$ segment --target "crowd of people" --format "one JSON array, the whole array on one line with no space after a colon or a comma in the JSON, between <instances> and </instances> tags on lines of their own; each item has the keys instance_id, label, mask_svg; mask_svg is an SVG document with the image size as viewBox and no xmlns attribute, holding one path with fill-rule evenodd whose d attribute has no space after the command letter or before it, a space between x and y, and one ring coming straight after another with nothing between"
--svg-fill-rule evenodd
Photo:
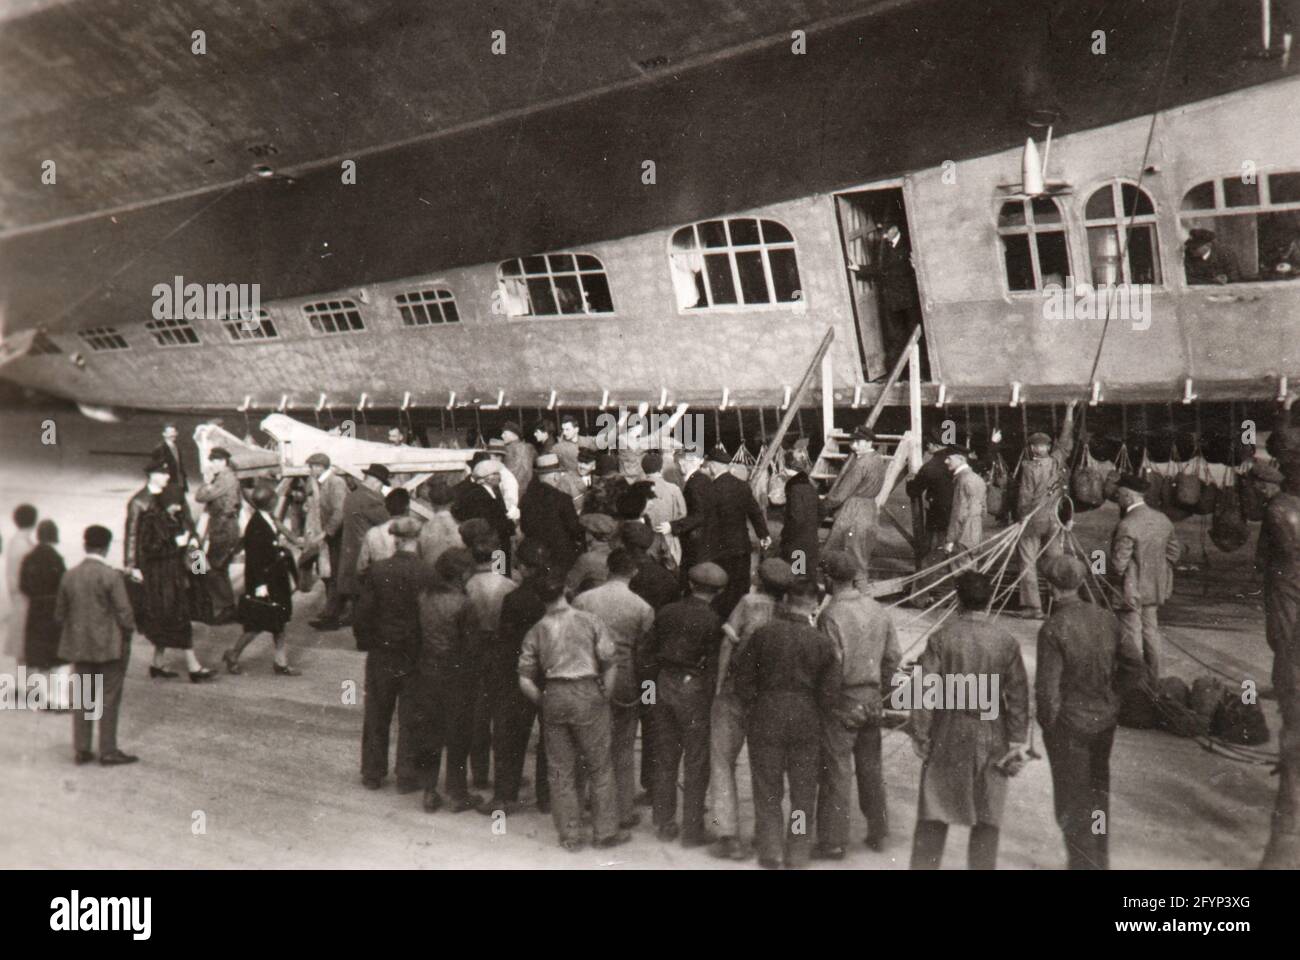
<instances>
[{"instance_id":1,"label":"crowd of people","mask_svg":"<svg viewBox=\"0 0 1300 960\"><path fill-rule=\"evenodd\" d=\"M869 427L851 433L851 454L824 498L803 471L788 470L780 539L724 449L620 450L616 438L584 437L572 417L559 430L541 420L528 440L515 422L469 462L468 474L433 476L412 495L378 462L353 483L324 453L313 453L297 519L285 516L285 493L266 481L241 485L224 448L210 450L204 483L192 492L204 515L195 521L187 501L188 481L171 426L145 470L147 483L129 502L122 576L105 562L112 534L97 525L85 530L86 561L65 574L53 525L25 504L13 515L21 536L7 544L6 570L29 605L22 616L27 663L107 675L99 760L107 765L133 762L116 744L116 719L131 636L137 629L155 648L148 675L172 680L165 651L182 649L192 683L214 678L193 653L191 621L242 624L241 636L221 657L229 674L240 674L244 650L263 632L272 636L274 675L297 676L285 640L295 592L321 577L326 607L310 624L320 630L350 629L365 660L361 777L366 789L381 789L389 773L391 728L397 719L396 790L417 795L424 809L506 816L523 811L524 761L537 726L534 805L550 815L565 850L627 842L647 806L656 838L775 868L848 855L854 784L870 850L892 843L881 757L905 660L891 612L872 597L871 559L885 468ZM1069 866L1106 868L1109 762L1123 691L1160 675L1159 607L1169 596L1179 543L1167 518L1146 506L1140 476L1121 477L1109 568L1119 595L1118 616L1083 589L1091 570L1039 516L1055 516L1071 445L1073 405L1059 437L1029 436L1018 480L1020 614L1041 619L1033 692L1015 635L988 613L998 581L969 560L982 541L984 482L969 466L970 451L932 440L929 461L908 487L927 507L926 533L954 577L958 610L927 634L913 670L942 680L938 699L912 704L905 728L923 765L911 866L939 867L949 825L970 827L969 866L994 868L1008 783L1030 757L1031 722L1041 726ZM1284 427L1277 451L1282 487L1269 506L1259 545L1275 685L1283 715L1279 793L1267 865L1296 865L1296 614L1300 596L1300 438ZM753 799L753 841L743 835L736 764L747 746ZM994 709L954 693L952 677L990 683ZM76 762L93 761L90 723L78 714L74 734ZM229 565L243 551L245 585L237 600ZM1049 612L1044 614L1038 576L1048 582Z\"/></svg>"}]
</instances>

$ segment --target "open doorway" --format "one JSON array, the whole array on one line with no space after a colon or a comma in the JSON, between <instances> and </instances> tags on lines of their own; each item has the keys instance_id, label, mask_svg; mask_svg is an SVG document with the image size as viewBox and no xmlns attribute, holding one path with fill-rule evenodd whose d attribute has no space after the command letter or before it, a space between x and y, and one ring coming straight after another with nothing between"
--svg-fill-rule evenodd
<instances>
[{"instance_id":1,"label":"open doorway","mask_svg":"<svg viewBox=\"0 0 1300 960\"><path fill-rule=\"evenodd\" d=\"M923 323L902 188L895 187L836 194L836 203L846 265L858 327L860 353L867 380L878 381L887 378L914 328ZM930 379L928 356L923 331L920 343L921 378Z\"/></svg>"}]
</instances>

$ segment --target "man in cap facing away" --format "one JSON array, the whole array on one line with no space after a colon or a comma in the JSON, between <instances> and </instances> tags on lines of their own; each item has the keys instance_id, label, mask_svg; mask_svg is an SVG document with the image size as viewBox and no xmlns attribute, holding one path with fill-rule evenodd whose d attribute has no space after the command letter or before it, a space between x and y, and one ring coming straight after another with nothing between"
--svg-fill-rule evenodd
<instances>
[{"instance_id":1,"label":"man in cap facing away","mask_svg":"<svg viewBox=\"0 0 1300 960\"><path fill-rule=\"evenodd\" d=\"M969 826L968 868L995 869L1000 825L1009 777L1025 762L1030 720L1028 680L1016 638L983 612L994 591L989 576L969 569L956 578L960 613L930 636L918 665L924 683L938 681L938 700L916 694L911 720L914 751L923 759L918 813L911 860L911 869L939 869L950 824Z\"/></svg>"},{"instance_id":2,"label":"man in cap facing away","mask_svg":"<svg viewBox=\"0 0 1300 960\"><path fill-rule=\"evenodd\" d=\"M1182 547L1172 523L1165 514L1148 506L1144 498L1147 482L1134 474L1120 478L1117 499L1123 516L1112 535L1110 558L1110 573L1122 581L1123 608L1119 612L1120 623L1128 638L1141 649L1153 683L1159 680L1161 645L1158 623L1158 609L1173 593L1173 566L1182 556Z\"/></svg>"},{"instance_id":3,"label":"man in cap facing away","mask_svg":"<svg viewBox=\"0 0 1300 960\"><path fill-rule=\"evenodd\" d=\"M1145 667L1136 645L1122 633L1118 620L1108 609L1080 600L1079 590L1088 572L1082 560L1063 554L1047 559L1042 571L1052 588L1052 612L1038 632L1035 687L1037 719L1041 726L1052 776L1055 816L1065 838L1069 869L1108 869L1109 806L1109 759L1119 712L1122 691L1145 676Z\"/></svg>"},{"instance_id":4,"label":"man in cap facing away","mask_svg":"<svg viewBox=\"0 0 1300 960\"><path fill-rule=\"evenodd\" d=\"M338 623L321 625L324 630L348 625L350 621L347 609L361 590L357 567L366 533L373 527L386 522L390 517L383 497L391 475L384 464L374 464L363 471L363 483L347 494L343 502L342 515L342 538L336 586L343 612Z\"/></svg>"},{"instance_id":5,"label":"man in cap facing away","mask_svg":"<svg viewBox=\"0 0 1300 960\"><path fill-rule=\"evenodd\" d=\"M854 581L859 575L853 559L842 550L826 553L821 562L834 598L819 616L818 629L834 643L840 674L840 692L835 709L823 728L821 772L817 819L817 845L813 856L841 860L848 844L852 772L856 770L859 806L868 821L867 845L877 851L883 850L888 831L886 801L881 762L881 722L884 698L892 691L891 681L902 657L895 628L887 611L872 598L860 592Z\"/></svg>"},{"instance_id":6,"label":"man in cap facing away","mask_svg":"<svg viewBox=\"0 0 1300 960\"><path fill-rule=\"evenodd\" d=\"M546 453L538 457L534 467L534 478L521 499L521 516L520 525L524 536L545 546L552 564L560 573L566 573L574 564L579 554L579 545L582 541L582 530L572 496L557 484L566 476L554 454Z\"/></svg>"},{"instance_id":7,"label":"man in cap facing away","mask_svg":"<svg viewBox=\"0 0 1300 960\"><path fill-rule=\"evenodd\" d=\"M1017 545L1017 558L1022 572L1019 593L1020 613L1029 618L1042 618L1042 610L1037 571L1039 560L1062 553L1062 536L1056 513L1056 506L1065 491L1069 458L1073 448L1073 431L1076 400L1068 404L1057 442L1053 445L1050 436L1042 432L1031 433L1017 471L1016 520L1032 517L1020 535Z\"/></svg>"},{"instance_id":8,"label":"man in cap facing away","mask_svg":"<svg viewBox=\"0 0 1300 960\"><path fill-rule=\"evenodd\" d=\"M524 694L541 708L553 817L562 847L572 852L582 848L581 805L577 788L578 763L582 762L591 786L593 845L608 848L628 841L631 835L618 828L618 806L611 755L612 718L608 698L613 689L616 647L613 636L597 616L572 608L564 597L564 577L552 571L538 584L539 598L548 605L545 615L524 637L518 664L519 684Z\"/></svg>"},{"instance_id":9,"label":"man in cap facing away","mask_svg":"<svg viewBox=\"0 0 1300 960\"><path fill-rule=\"evenodd\" d=\"M755 631L771 620L779 602L794 579L789 562L775 558L761 561L758 569L759 585L741 598L722 627L723 635L715 694L711 709L709 793L712 801L712 814L719 840L710 852L721 859L745 859L749 854L739 836L739 808L735 769L746 735L746 706L735 693L734 666Z\"/></svg>"},{"instance_id":10,"label":"man in cap facing away","mask_svg":"<svg viewBox=\"0 0 1300 960\"><path fill-rule=\"evenodd\" d=\"M726 584L726 573L718 565L705 562L689 570L690 595L659 610L645 655L648 666L659 669L653 708L654 750L653 812L659 840L670 841L681 835L684 847L701 846L710 841L704 825L705 798L709 782L710 713L721 638L721 621L711 604ZM682 824L680 831L676 821L678 768L684 766Z\"/></svg>"},{"instance_id":11,"label":"man in cap facing away","mask_svg":"<svg viewBox=\"0 0 1300 960\"><path fill-rule=\"evenodd\" d=\"M749 706L748 721L749 752L755 812L755 838L760 864L769 868L806 866L809 856L809 828L816 809L820 737L839 696L840 674L832 641L809 624L818 606L819 590L814 579L803 577L794 580L773 619L755 632L736 663L735 689L740 700ZM790 818L784 820L782 806L787 778L790 786Z\"/></svg>"}]
</instances>

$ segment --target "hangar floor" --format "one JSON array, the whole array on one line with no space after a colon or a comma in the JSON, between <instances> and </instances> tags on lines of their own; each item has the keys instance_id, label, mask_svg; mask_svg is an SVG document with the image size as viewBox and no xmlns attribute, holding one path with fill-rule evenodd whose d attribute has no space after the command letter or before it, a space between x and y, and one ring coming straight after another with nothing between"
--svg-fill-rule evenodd
<instances>
[{"instance_id":1,"label":"hangar floor","mask_svg":"<svg viewBox=\"0 0 1300 960\"><path fill-rule=\"evenodd\" d=\"M342 684L362 677L362 659L347 632L319 634L305 625L320 599L300 595L289 638L302 678L275 678L265 638L245 655L245 674L204 685L147 679L149 645L136 640L125 692L120 739L142 762L127 768L74 767L67 716L0 710L0 867L131 868L694 868L757 867L714 860L705 852L657 842L646 817L631 843L612 851L565 852L558 848L550 818L532 810L509 817L504 834L493 833L491 819L474 813L425 815L416 797L364 790L358 774L361 707L342 704ZM1234 763L1166 733L1120 729L1112 757L1112 861L1114 868L1248 868L1256 866L1266 839L1275 786L1267 768ZM28 501L59 524L68 566L81 561L80 532L88 523L103 522L116 530L112 559L118 559L125 501L140 484L140 456L155 445L162 418L143 414L116 426L91 422L71 412L0 411L0 434L7 452L0 466L0 509L6 517L17 502ZM1161 614L1170 640L1235 678L1250 677L1266 690L1271 664L1249 546L1227 557L1206 541L1200 517L1179 526L1201 569L1179 574L1176 599ZM1053 818L1049 766L1038 760L1011 783L999 864L1006 868L1059 868L1065 857ZM885 769L893 834L890 848L877 854L858 844L845 861L815 868L906 868L915 813L919 764L903 734L890 733L885 740ZM213 667L239 627L196 627L196 649L204 663ZM1116 518L1113 505L1082 516L1077 531L1087 547L1105 544ZM1007 618L1006 625L1020 639L1032 678L1036 624ZM1190 681L1205 669L1170 644L1167 670ZM739 775L745 831L750 832L748 766L743 753ZM945 866L964 866L964 835L951 838ZM921 634L909 611L899 611L903 646ZM49 415L57 421L58 443L41 445L41 422ZM1277 706L1266 698L1265 705L1276 749ZM852 831L859 842L866 828L855 811ZM177 424L187 437L195 421L181 418ZM903 554L902 542L887 540L885 548ZM13 670L13 661L0 658L0 671Z\"/></svg>"}]
</instances>

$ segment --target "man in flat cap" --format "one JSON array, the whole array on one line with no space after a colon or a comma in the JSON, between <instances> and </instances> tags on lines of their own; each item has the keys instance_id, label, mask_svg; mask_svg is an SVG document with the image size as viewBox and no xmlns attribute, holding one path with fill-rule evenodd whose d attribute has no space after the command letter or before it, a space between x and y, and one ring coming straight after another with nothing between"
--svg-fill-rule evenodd
<instances>
[{"instance_id":1,"label":"man in flat cap","mask_svg":"<svg viewBox=\"0 0 1300 960\"><path fill-rule=\"evenodd\" d=\"M333 624L323 623L320 629L331 629L351 624L350 609L360 589L357 566L366 533L372 527L386 522L390 518L384 499L390 479L389 469L384 464L374 464L364 469L362 484L347 493L343 503L342 516L342 536L336 586L340 599L340 619Z\"/></svg>"},{"instance_id":2,"label":"man in flat cap","mask_svg":"<svg viewBox=\"0 0 1300 960\"><path fill-rule=\"evenodd\" d=\"M962 553L979 545L983 538L983 518L986 507L986 483L969 465L967 451L957 447L950 447L945 451L944 462L953 479L953 492L949 515L949 524L945 534L944 547L948 553Z\"/></svg>"},{"instance_id":3,"label":"man in flat cap","mask_svg":"<svg viewBox=\"0 0 1300 960\"><path fill-rule=\"evenodd\" d=\"M618 806L611 752L612 720L609 699L616 682L616 649L613 635L597 616L572 608L566 600L564 578L552 570L537 584L538 596L546 606L545 616L525 634L518 663L519 688L541 710L543 724L551 808L561 847L572 852L582 849L582 806L577 787L579 763L585 769L591 791L593 845L602 849L628 842L630 834L618 826Z\"/></svg>"},{"instance_id":4,"label":"man in flat cap","mask_svg":"<svg viewBox=\"0 0 1300 960\"><path fill-rule=\"evenodd\" d=\"M1123 691L1142 680L1146 672L1140 652L1121 630L1117 618L1106 608L1082 601L1079 591L1088 572L1083 560L1062 554L1046 559L1042 570L1052 589L1052 612L1038 632L1035 687L1037 719L1041 726L1052 776L1055 816L1064 836L1069 869L1108 869L1109 761Z\"/></svg>"},{"instance_id":5,"label":"man in flat cap","mask_svg":"<svg viewBox=\"0 0 1300 960\"><path fill-rule=\"evenodd\" d=\"M1037 570L1040 559L1061 553L1063 541L1056 512L1059 501L1066 488L1069 458L1073 448L1074 417L1077 400L1072 400L1067 406L1059 436L1054 446L1049 436L1043 432L1030 433L1017 471L1016 520L1032 517L1022 532L1017 544L1017 556L1022 573L1019 591L1020 614L1028 618L1041 619L1042 609Z\"/></svg>"},{"instance_id":6,"label":"man in flat cap","mask_svg":"<svg viewBox=\"0 0 1300 960\"><path fill-rule=\"evenodd\" d=\"M730 457L723 448L718 448L710 456L709 466L713 476L716 534L714 561L727 573L727 585L717 599L716 606L719 616L725 619L749 589L752 567L749 528L752 527L761 549L765 549L772 543L762 508L758 504L748 484L737 477L730 469Z\"/></svg>"},{"instance_id":7,"label":"man in flat cap","mask_svg":"<svg viewBox=\"0 0 1300 960\"><path fill-rule=\"evenodd\" d=\"M641 820L635 809L636 785L634 752L641 693L636 666L636 651L643 648L655 622L655 611L630 589L630 581L638 571L637 559L627 549L619 548L608 554L605 560L607 580L581 593L571 601L574 608L594 615L604 623L614 640L616 673L610 696L612 715L611 755L614 774L620 829L630 829Z\"/></svg>"},{"instance_id":8,"label":"man in flat cap","mask_svg":"<svg viewBox=\"0 0 1300 960\"><path fill-rule=\"evenodd\" d=\"M900 663L901 653L893 620L881 605L859 590L855 580L860 576L852 557L843 551L828 551L820 562L833 597L820 615L817 626L834 644L840 677L840 692L834 711L823 728L815 858L843 859L849 839L849 814L853 775L856 771L859 806L867 820L866 845L878 852L884 849L888 830L886 799L882 772L881 725L884 699L892 692L892 679Z\"/></svg>"},{"instance_id":9,"label":"man in flat cap","mask_svg":"<svg viewBox=\"0 0 1300 960\"><path fill-rule=\"evenodd\" d=\"M819 604L819 589L813 577L794 578L772 620L755 631L736 662L734 683L737 696L748 708L748 740L755 815L755 839L760 865L770 868L805 866L809 858L811 822L815 814L820 744L824 725L828 723L839 698L840 674L832 641L810 624ZM788 778L791 814L785 819L782 806Z\"/></svg>"},{"instance_id":10,"label":"man in flat cap","mask_svg":"<svg viewBox=\"0 0 1300 960\"><path fill-rule=\"evenodd\" d=\"M558 485L563 477L567 477L554 454L544 453L536 459L533 480L522 496L520 525L524 536L537 541L546 547L553 567L562 574L566 574L576 561L583 541L583 532L572 496Z\"/></svg>"},{"instance_id":11,"label":"man in flat cap","mask_svg":"<svg viewBox=\"0 0 1300 960\"><path fill-rule=\"evenodd\" d=\"M921 559L945 545L953 496L953 475L946 465L946 461L950 446L943 441L943 431L936 425L927 432L925 444L929 457L917 473L906 481L906 491L910 499L924 498L926 543L920 555Z\"/></svg>"},{"instance_id":12,"label":"man in flat cap","mask_svg":"<svg viewBox=\"0 0 1300 960\"><path fill-rule=\"evenodd\" d=\"M685 847L703 846L711 839L704 826L705 799L709 781L710 708L714 690L721 638L721 621L711 603L726 584L726 572L716 564L707 562L692 567L689 573L690 595L657 611L653 633L646 644L645 661L658 671L653 708L655 750L653 800L654 821L659 839L667 842L680 836ZM676 825L678 768L684 766L682 826Z\"/></svg>"},{"instance_id":13,"label":"man in flat cap","mask_svg":"<svg viewBox=\"0 0 1300 960\"><path fill-rule=\"evenodd\" d=\"M208 454L210 478L195 491L195 500L203 505L208 518L205 535L206 539L207 572L204 576L205 585L212 600L214 626L236 620L235 598L229 572L230 563L241 546L240 514L242 499L239 483L231 467L231 454L223 447L213 447Z\"/></svg>"},{"instance_id":14,"label":"man in flat cap","mask_svg":"<svg viewBox=\"0 0 1300 960\"><path fill-rule=\"evenodd\" d=\"M1282 720L1279 742L1278 791L1271 822L1271 832L1261 865L1265 869L1300 869L1300 671L1300 494L1300 449L1294 436L1277 448L1283 488L1269 500L1260 533L1256 564L1263 576L1266 619L1266 640L1274 655L1272 678ZM1293 396L1287 400L1288 417Z\"/></svg>"},{"instance_id":15,"label":"man in flat cap","mask_svg":"<svg viewBox=\"0 0 1300 960\"><path fill-rule=\"evenodd\" d=\"M916 693L910 721L914 750L923 761L918 812L911 861L911 869L939 869L950 825L969 826L968 868L995 869L1008 777L1016 774L1027 758L1030 716L1027 677L1017 639L984 612L994 589L989 577L970 568L956 578L960 613L930 636L918 665L923 685L929 685L931 694Z\"/></svg>"},{"instance_id":16,"label":"man in flat cap","mask_svg":"<svg viewBox=\"0 0 1300 960\"><path fill-rule=\"evenodd\" d=\"M826 509L834 514L833 525L825 545L826 550L845 550L852 556L863 578L868 576L870 559L876 537L877 507L876 498L882 489L886 471L886 463L874 447L874 431L869 427L861 425L853 430L850 440L851 455L844 465L823 502Z\"/></svg>"},{"instance_id":17,"label":"man in flat cap","mask_svg":"<svg viewBox=\"0 0 1300 960\"><path fill-rule=\"evenodd\" d=\"M567 589L573 594L605 582L608 578L607 559L613 547L613 540L619 529L619 523L608 515L601 513L585 513L578 520L587 535L587 549L580 555L567 575Z\"/></svg>"},{"instance_id":18,"label":"man in flat cap","mask_svg":"<svg viewBox=\"0 0 1300 960\"><path fill-rule=\"evenodd\" d=\"M340 598L337 589L337 580L341 557L343 516L343 507L348 491L347 483L332 466L329 456L319 451L308 456L307 462L311 475L307 482L308 489L305 530L308 543L303 555L309 558L324 551L325 555L319 564L325 585L326 605L320 617L309 624L316 629L335 629L339 626Z\"/></svg>"},{"instance_id":19,"label":"man in flat cap","mask_svg":"<svg viewBox=\"0 0 1300 960\"><path fill-rule=\"evenodd\" d=\"M737 696L734 686L734 666L755 631L771 620L779 602L794 579L789 562L770 557L759 564L757 587L744 595L733 609L722 629L723 635L715 694L711 709L709 790L713 819L718 839L710 853L722 859L745 859L750 855L739 835L739 808L735 766L746 737L746 706Z\"/></svg>"},{"instance_id":20,"label":"man in flat cap","mask_svg":"<svg viewBox=\"0 0 1300 960\"><path fill-rule=\"evenodd\" d=\"M1141 649L1153 683L1160 679L1161 642L1158 625L1158 609L1173 593L1173 568L1181 557L1183 549L1170 520L1165 514L1148 506L1144 498L1146 480L1129 473L1120 479L1117 497L1122 516L1113 533L1110 552L1110 574L1122 583L1123 608L1119 612L1120 622L1127 638Z\"/></svg>"}]
</instances>

